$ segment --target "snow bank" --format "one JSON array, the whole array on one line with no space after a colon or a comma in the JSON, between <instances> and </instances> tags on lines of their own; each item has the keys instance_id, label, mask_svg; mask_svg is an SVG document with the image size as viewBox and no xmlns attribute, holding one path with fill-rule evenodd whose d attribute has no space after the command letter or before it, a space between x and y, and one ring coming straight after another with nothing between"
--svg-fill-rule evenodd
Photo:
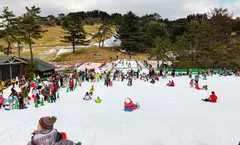
<instances>
[{"instance_id":1,"label":"snow bank","mask_svg":"<svg viewBox=\"0 0 240 145\"><path fill-rule=\"evenodd\" d=\"M30 141L32 132L36 130L39 117L55 115L58 118L55 127L58 131L67 133L68 138L76 142L80 141L85 145L237 145L239 141L240 128L239 123L240 119L239 115L240 105L236 102L240 102L239 91L239 77L220 77L214 76L208 78L207 82L200 80L200 86L208 83L210 91L200 91L189 88L189 77L183 77L162 79L154 84L138 80L133 82L133 86L128 87L126 81L122 82L118 81L113 82L113 87L108 87L104 86L102 81L99 83L94 83L95 91L93 95L93 100L87 102L82 99L85 93L91 88L92 83L85 82L83 85L72 92L66 93L66 88L60 90L60 97L55 104L46 103L44 107L34 108L34 103L32 102L28 109L8 111L0 110L0 145L25 145ZM141 109L131 112L124 112L123 107L123 102L126 97L130 97L134 102L138 102L141 106ZM207 98L213 89L219 98L218 103L212 103L204 102L200 99ZM169 80L174 80L176 87L165 87ZM93 101L99 96L102 100L102 104L97 104Z\"/></svg>"},{"instance_id":2,"label":"snow bank","mask_svg":"<svg viewBox=\"0 0 240 145\"><path fill-rule=\"evenodd\" d=\"M57 51L55 49L51 49L47 51L45 51L43 52L38 55L40 58L44 58L48 56L49 55L55 54Z\"/></svg>"},{"instance_id":3,"label":"snow bank","mask_svg":"<svg viewBox=\"0 0 240 145\"><path fill-rule=\"evenodd\" d=\"M114 36L112 37L111 38L104 41L104 47L117 47L121 45L121 42L118 38L117 40ZM90 45L94 46L99 47L99 43L90 43Z\"/></svg>"},{"instance_id":4,"label":"snow bank","mask_svg":"<svg viewBox=\"0 0 240 145\"><path fill-rule=\"evenodd\" d=\"M58 52L56 56L58 56L65 53L72 53L73 52L72 47L73 46L68 46L64 48L61 48ZM74 48L79 49L84 48L88 48L91 46L77 46ZM66 49L69 48L71 49Z\"/></svg>"}]
</instances>

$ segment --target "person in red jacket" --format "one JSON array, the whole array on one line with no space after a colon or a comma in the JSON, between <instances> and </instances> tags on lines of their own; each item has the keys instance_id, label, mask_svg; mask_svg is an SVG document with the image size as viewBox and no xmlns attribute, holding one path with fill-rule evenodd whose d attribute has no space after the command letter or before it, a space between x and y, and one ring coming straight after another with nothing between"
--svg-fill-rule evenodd
<instances>
[{"instance_id":1,"label":"person in red jacket","mask_svg":"<svg viewBox=\"0 0 240 145\"><path fill-rule=\"evenodd\" d=\"M202 100L206 102L209 102L216 103L218 98L213 90L212 93L209 98L203 99Z\"/></svg>"},{"instance_id":2,"label":"person in red jacket","mask_svg":"<svg viewBox=\"0 0 240 145\"><path fill-rule=\"evenodd\" d=\"M69 83L70 91L73 91L74 85L74 80L72 79L71 78Z\"/></svg>"}]
</instances>

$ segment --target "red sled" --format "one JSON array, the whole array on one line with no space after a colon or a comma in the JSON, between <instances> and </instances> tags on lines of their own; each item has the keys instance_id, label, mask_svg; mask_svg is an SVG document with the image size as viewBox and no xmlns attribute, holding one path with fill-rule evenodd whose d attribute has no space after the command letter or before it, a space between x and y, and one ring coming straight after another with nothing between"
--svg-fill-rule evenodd
<instances>
[{"instance_id":1,"label":"red sled","mask_svg":"<svg viewBox=\"0 0 240 145\"><path fill-rule=\"evenodd\" d=\"M62 136L63 140L67 140L67 134L64 132L60 132L60 133Z\"/></svg>"},{"instance_id":2,"label":"red sled","mask_svg":"<svg viewBox=\"0 0 240 145\"><path fill-rule=\"evenodd\" d=\"M113 86L113 82L111 80L110 82L110 86Z\"/></svg>"}]
</instances>

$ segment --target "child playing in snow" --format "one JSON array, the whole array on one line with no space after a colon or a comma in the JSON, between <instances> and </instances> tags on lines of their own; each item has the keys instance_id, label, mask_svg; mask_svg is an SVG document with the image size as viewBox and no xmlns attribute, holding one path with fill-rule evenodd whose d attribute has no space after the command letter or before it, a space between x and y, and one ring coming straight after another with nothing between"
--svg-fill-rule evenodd
<instances>
[{"instance_id":1,"label":"child playing in snow","mask_svg":"<svg viewBox=\"0 0 240 145\"><path fill-rule=\"evenodd\" d=\"M49 117L44 117L40 118L39 122L38 123L37 130L32 133L33 135L30 142L26 145L81 145L80 141L78 144L77 142L77 144L72 141L68 140L64 140L62 133L58 132L55 128L54 130L54 123L55 123L57 119L55 116L51 117L47 116Z\"/></svg>"},{"instance_id":2,"label":"child playing in snow","mask_svg":"<svg viewBox=\"0 0 240 145\"><path fill-rule=\"evenodd\" d=\"M172 80L171 82L169 79L169 83L166 85L169 86L174 87L175 85L174 81Z\"/></svg>"},{"instance_id":3,"label":"child playing in snow","mask_svg":"<svg viewBox=\"0 0 240 145\"><path fill-rule=\"evenodd\" d=\"M132 86L132 78L130 77L128 82L128 86Z\"/></svg>"},{"instance_id":4,"label":"child playing in snow","mask_svg":"<svg viewBox=\"0 0 240 145\"><path fill-rule=\"evenodd\" d=\"M84 100L88 100L92 99L89 93L87 91L83 99Z\"/></svg>"},{"instance_id":5,"label":"child playing in snow","mask_svg":"<svg viewBox=\"0 0 240 145\"><path fill-rule=\"evenodd\" d=\"M0 110L3 104L4 104L5 98L4 99L2 94L0 94Z\"/></svg>"},{"instance_id":6,"label":"child playing in snow","mask_svg":"<svg viewBox=\"0 0 240 145\"><path fill-rule=\"evenodd\" d=\"M194 86L194 80L192 78L190 82L189 85L190 83L190 88L193 88Z\"/></svg>"},{"instance_id":7,"label":"child playing in snow","mask_svg":"<svg viewBox=\"0 0 240 145\"><path fill-rule=\"evenodd\" d=\"M203 99L202 100L206 102L210 102L215 103L217 102L218 97L216 96L214 91L213 90L209 98Z\"/></svg>"},{"instance_id":8,"label":"child playing in snow","mask_svg":"<svg viewBox=\"0 0 240 145\"><path fill-rule=\"evenodd\" d=\"M132 111L137 109L141 106L137 103L135 105L132 100L130 98L126 98L124 102L124 107L125 111L128 110L128 111Z\"/></svg>"},{"instance_id":9,"label":"child playing in snow","mask_svg":"<svg viewBox=\"0 0 240 145\"><path fill-rule=\"evenodd\" d=\"M94 85L92 85L90 89L90 94L92 97L94 90L95 92L94 88Z\"/></svg>"}]
</instances>

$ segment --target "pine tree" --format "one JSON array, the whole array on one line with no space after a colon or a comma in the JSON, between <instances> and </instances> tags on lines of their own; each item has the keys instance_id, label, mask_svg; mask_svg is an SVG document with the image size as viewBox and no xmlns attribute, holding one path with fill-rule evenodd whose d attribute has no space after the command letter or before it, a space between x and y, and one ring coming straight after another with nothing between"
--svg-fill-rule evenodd
<instances>
[{"instance_id":1,"label":"pine tree","mask_svg":"<svg viewBox=\"0 0 240 145\"><path fill-rule=\"evenodd\" d=\"M32 45L36 43L34 41L33 39L37 40L38 39L43 38L42 33L47 32L43 30L39 22L40 18L40 14L41 10L39 7L33 6L30 8L26 7L27 12L23 15L22 19L20 24L21 24L23 32L22 30L22 32L24 35L24 40L29 46L31 58L31 60L33 60L33 56Z\"/></svg>"},{"instance_id":2,"label":"pine tree","mask_svg":"<svg viewBox=\"0 0 240 145\"><path fill-rule=\"evenodd\" d=\"M82 45L86 43L87 42L89 42L85 40L86 34L85 30L84 30L82 22L80 20L73 17L68 16L66 17L65 17L62 23L62 28L68 32L64 33L66 34L61 41L67 43L71 43L73 48L73 53L75 53L75 47L77 44L81 44Z\"/></svg>"},{"instance_id":3,"label":"pine tree","mask_svg":"<svg viewBox=\"0 0 240 145\"><path fill-rule=\"evenodd\" d=\"M6 42L7 46L7 47L3 49L5 50L3 50L6 55L9 55L11 52L12 46L11 48L12 43L14 40L16 33L17 29L16 31L15 27L16 29L15 25L17 25L17 20L14 14L13 15L13 11L10 11L8 7L4 7L2 13L2 15L0 15L0 39L1 37L3 41Z\"/></svg>"}]
</instances>

